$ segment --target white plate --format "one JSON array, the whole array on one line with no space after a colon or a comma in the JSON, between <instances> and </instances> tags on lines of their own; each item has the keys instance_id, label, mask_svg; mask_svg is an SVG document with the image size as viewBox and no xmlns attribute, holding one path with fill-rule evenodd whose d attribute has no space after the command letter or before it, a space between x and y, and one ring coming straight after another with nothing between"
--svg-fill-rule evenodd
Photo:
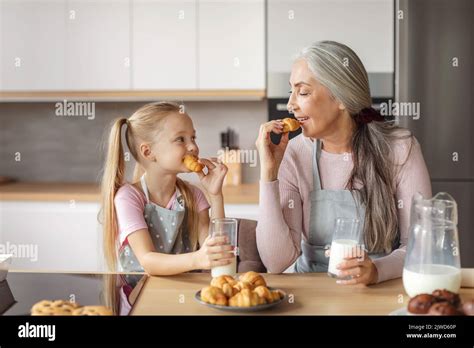
<instances>
[{"instance_id":1,"label":"white plate","mask_svg":"<svg viewBox=\"0 0 474 348\"><path fill-rule=\"evenodd\" d=\"M5 279L7 275L8 271L8 270L12 260L12 254L0 254L0 281L6 280Z\"/></svg>"}]
</instances>

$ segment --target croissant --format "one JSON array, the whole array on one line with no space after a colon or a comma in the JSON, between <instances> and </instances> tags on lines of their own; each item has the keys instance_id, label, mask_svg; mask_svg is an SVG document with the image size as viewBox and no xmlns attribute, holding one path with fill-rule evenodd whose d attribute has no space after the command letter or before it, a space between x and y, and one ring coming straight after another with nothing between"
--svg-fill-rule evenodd
<instances>
[{"instance_id":1,"label":"croissant","mask_svg":"<svg viewBox=\"0 0 474 348\"><path fill-rule=\"evenodd\" d=\"M201 299L205 302L212 304L217 305L227 306L228 302L227 298L221 289L218 288L213 286L209 286L202 289L201 290Z\"/></svg>"},{"instance_id":2,"label":"croissant","mask_svg":"<svg viewBox=\"0 0 474 348\"><path fill-rule=\"evenodd\" d=\"M235 307L250 307L258 305L265 304L265 300L257 295L258 294L249 289L244 289L229 299L229 305Z\"/></svg>"},{"instance_id":3,"label":"croissant","mask_svg":"<svg viewBox=\"0 0 474 348\"><path fill-rule=\"evenodd\" d=\"M266 303L272 303L276 301L280 300L280 293L277 291L272 291L267 288L268 287L263 286L259 286L254 289L255 294L256 292L259 297L265 299Z\"/></svg>"},{"instance_id":4,"label":"croissant","mask_svg":"<svg viewBox=\"0 0 474 348\"><path fill-rule=\"evenodd\" d=\"M248 282L254 287L260 286L264 286L266 287L267 285L264 279L261 275L256 272L252 271L250 271L240 276L240 281L247 282Z\"/></svg>"},{"instance_id":5,"label":"croissant","mask_svg":"<svg viewBox=\"0 0 474 348\"><path fill-rule=\"evenodd\" d=\"M235 282L237 283L233 285L233 287L236 291L237 292L242 291L240 290L246 289L253 290L254 287L253 287L251 283L244 281L238 281L240 282Z\"/></svg>"},{"instance_id":6,"label":"croissant","mask_svg":"<svg viewBox=\"0 0 474 348\"><path fill-rule=\"evenodd\" d=\"M299 123L296 119L292 118L286 118L282 120L283 122L283 133L294 131L295 131L300 128L300 124Z\"/></svg>"},{"instance_id":7,"label":"croissant","mask_svg":"<svg viewBox=\"0 0 474 348\"><path fill-rule=\"evenodd\" d=\"M233 287L237 284L237 281L232 277L228 275L223 275L212 279L211 283L210 284L211 286L216 287L222 290L226 297L230 298L231 297L235 295L239 290Z\"/></svg>"},{"instance_id":8,"label":"croissant","mask_svg":"<svg viewBox=\"0 0 474 348\"><path fill-rule=\"evenodd\" d=\"M204 166L200 163L198 162L198 158L194 156L190 155L186 155L183 160L183 161L185 165L190 171L195 172L200 172L203 170Z\"/></svg>"}]
</instances>

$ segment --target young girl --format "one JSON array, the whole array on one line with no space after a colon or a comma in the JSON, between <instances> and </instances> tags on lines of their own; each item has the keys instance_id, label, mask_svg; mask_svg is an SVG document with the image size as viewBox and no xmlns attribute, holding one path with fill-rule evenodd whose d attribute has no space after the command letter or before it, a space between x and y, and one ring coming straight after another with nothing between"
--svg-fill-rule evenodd
<instances>
[{"instance_id":1,"label":"young girl","mask_svg":"<svg viewBox=\"0 0 474 348\"><path fill-rule=\"evenodd\" d=\"M151 275L171 275L193 270L204 269L230 264L234 256L232 246L228 245L225 237L208 238L209 218L209 209L211 206L211 218L224 218L222 184L228 168L215 158L199 160L207 169L207 175L203 171L198 173L202 185L207 192L210 200L210 206L202 192L196 187L178 178L177 174L189 171L183 163L183 158L187 155L199 156L195 133L191 118L180 109L180 105L168 102L160 102L148 104L140 108L129 118L120 118L115 121L111 130L102 184L102 213L104 229L104 245L107 264L111 270L116 270L118 264L121 271L144 271ZM121 139L122 127L125 127L125 137L130 151L137 164L135 168L133 183L125 183L125 160Z\"/></svg>"}]
</instances>

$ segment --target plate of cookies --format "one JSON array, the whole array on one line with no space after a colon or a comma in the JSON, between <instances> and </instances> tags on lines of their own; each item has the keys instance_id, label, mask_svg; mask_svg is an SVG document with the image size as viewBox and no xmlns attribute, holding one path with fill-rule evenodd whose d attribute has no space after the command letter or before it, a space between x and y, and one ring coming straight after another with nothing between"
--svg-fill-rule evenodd
<instances>
[{"instance_id":1,"label":"plate of cookies","mask_svg":"<svg viewBox=\"0 0 474 348\"><path fill-rule=\"evenodd\" d=\"M93 306L81 306L77 303L64 300L43 300L33 305L31 309L31 315L34 316L108 316L113 315L112 311L108 307L95 305Z\"/></svg>"},{"instance_id":2,"label":"plate of cookies","mask_svg":"<svg viewBox=\"0 0 474 348\"><path fill-rule=\"evenodd\" d=\"M280 289L276 289L268 286L263 276L256 272L251 271L243 274L237 279L229 275L223 275L212 279L209 286L204 287L195 294L195 299L200 303L206 306L222 310L238 312L253 312L268 309L276 306L284 302L287 296L285 292Z\"/></svg>"},{"instance_id":3,"label":"plate of cookies","mask_svg":"<svg viewBox=\"0 0 474 348\"><path fill-rule=\"evenodd\" d=\"M459 295L446 289L438 289L429 294L419 294L411 298L406 308L401 308L389 314L392 315L422 315L445 316L451 316L474 315L474 299L462 303Z\"/></svg>"}]
</instances>

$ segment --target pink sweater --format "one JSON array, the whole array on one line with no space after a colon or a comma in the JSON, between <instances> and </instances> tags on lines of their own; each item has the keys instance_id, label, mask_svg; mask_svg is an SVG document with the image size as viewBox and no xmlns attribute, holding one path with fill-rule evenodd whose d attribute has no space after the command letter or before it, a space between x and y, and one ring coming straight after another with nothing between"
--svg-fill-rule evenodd
<instances>
[{"instance_id":1,"label":"pink sweater","mask_svg":"<svg viewBox=\"0 0 474 348\"><path fill-rule=\"evenodd\" d=\"M278 175L278 180L271 182L260 182L260 188L259 221L257 227L257 245L262 260L269 272L274 273L281 273L296 261L301 252L301 238L307 240L309 233L310 209L311 204L309 192L313 190L312 175L312 139L300 135L290 141L286 150ZM400 239L400 247L387 256L373 260L378 272L378 282L401 277L404 261L408 236L409 219L412 195L418 191L426 197L431 197L431 187L429 175L423 157L419 143L415 140L410 157L407 158L410 143L410 139L398 141L393 147L395 160L399 165L406 162L400 169L395 179L397 202L401 200L402 206L398 211ZM322 150L319 165L322 189L344 189L353 166L351 154L334 154Z\"/></svg>"}]
</instances>

